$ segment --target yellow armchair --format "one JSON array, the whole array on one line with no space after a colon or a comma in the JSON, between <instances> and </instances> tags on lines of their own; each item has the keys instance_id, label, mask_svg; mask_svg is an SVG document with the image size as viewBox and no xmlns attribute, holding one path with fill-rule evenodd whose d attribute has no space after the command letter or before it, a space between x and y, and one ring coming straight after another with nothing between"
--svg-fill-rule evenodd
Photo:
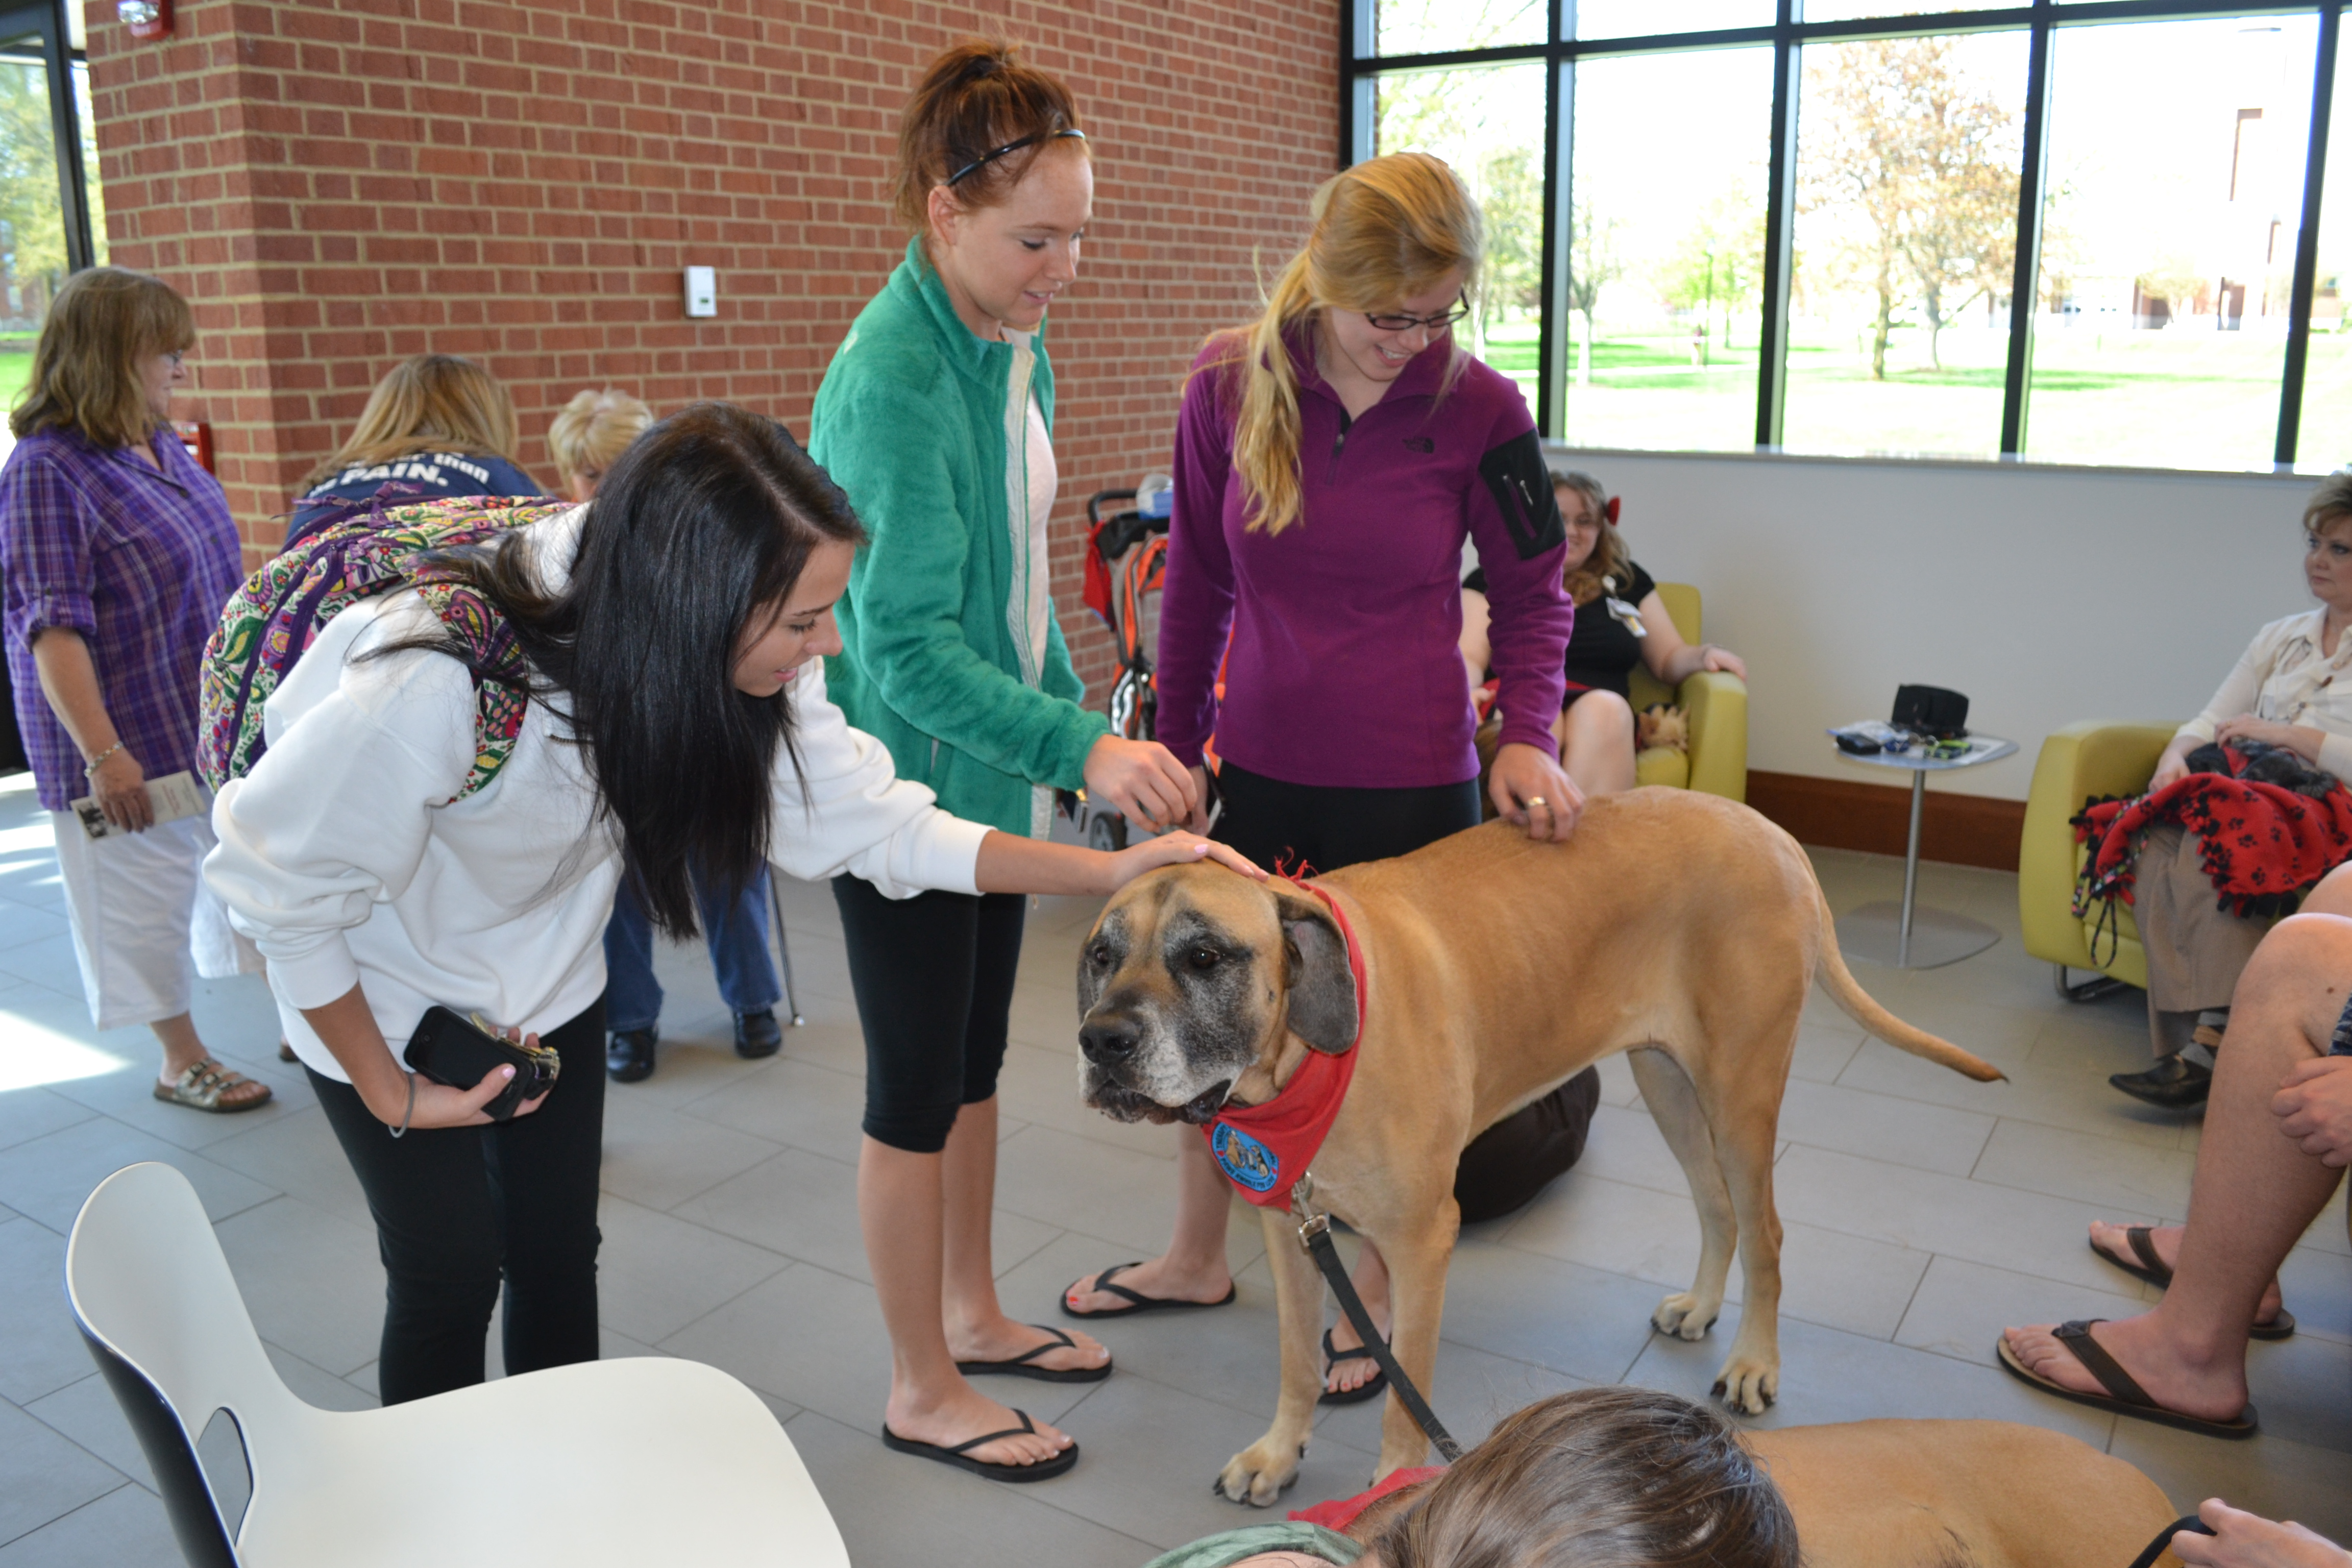
<instances>
[{"instance_id":1,"label":"yellow armchair","mask_svg":"<svg viewBox=\"0 0 2352 1568\"><path fill-rule=\"evenodd\" d=\"M2085 852L2076 845L2071 821L2090 796L2127 796L2142 793L2179 725L2085 721L2054 731L2043 742L2031 784L2020 849L2019 894L2023 945L2028 953L2055 965L2057 988L2071 998L2086 999L2120 983L2145 989L2148 981L2145 955L2129 907L2118 908L2112 938L2103 932L2097 940L2102 963L2093 954L2093 922L2072 913L2073 889ZM2095 970L2105 978L2070 984L2068 969Z\"/></svg>"},{"instance_id":2,"label":"yellow armchair","mask_svg":"<svg viewBox=\"0 0 2352 1568\"><path fill-rule=\"evenodd\" d=\"M1637 756L1637 784L1688 788L1744 803L1747 779L1747 687L1738 676L1706 670L1692 675L1674 689L1666 687L1638 664L1631 675L1631 702L1636 713L1656 703L1680 704L1688 715L1688 752L1662 748L1645 750ZM1659 583L1655 589L1684 640L1695 646L1702 641L1701 593L1691 584Z\"/></svg>"}]
</instances>

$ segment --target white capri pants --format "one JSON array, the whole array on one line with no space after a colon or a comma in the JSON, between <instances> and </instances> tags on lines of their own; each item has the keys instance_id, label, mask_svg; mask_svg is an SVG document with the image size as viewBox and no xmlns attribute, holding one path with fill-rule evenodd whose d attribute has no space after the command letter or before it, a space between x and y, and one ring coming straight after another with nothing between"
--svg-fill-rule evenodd
<instances>
[{"instance_id":1,"label":"white capri pants","mask_svg":"<svg viewBox=\"0 0 2352 1568\"><path fill-rule=\"evenodd\" d=\"M207 818L200 816L162 824L138 834L115 833L92 840L71 812L50 814L74 942L94 1026L100 1030L153 1023L188 1012L196 977L222 978L262 969L258 950L230 928L223 903L203 884L202 863L216 842Z\"/></svg>"}]
</instances>

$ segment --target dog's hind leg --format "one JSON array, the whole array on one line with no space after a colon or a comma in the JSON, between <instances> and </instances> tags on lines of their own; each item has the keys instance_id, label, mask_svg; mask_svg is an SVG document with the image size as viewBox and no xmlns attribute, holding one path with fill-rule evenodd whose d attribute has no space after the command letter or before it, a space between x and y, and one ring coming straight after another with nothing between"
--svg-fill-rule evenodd
<instances>
[{"instance_id":1,"label":"dog's hind leg","mask_svg":"<svg viewBox=\"0 0 2352 1568\"><path fill-rule=\"evenodd\" d=\"M1318 1338L1323 1321L1324 1286L1317 1267L1299 1244L1296 1223L1282 1209L1262 1209L1268 1263L1276 1279L1280 1344L1281 1381L1275 1422L1265 1435L1227 1462L1213 1489L1230 1500L1263 1507L1272 1505L1296 1479L1311 1433L1318 1403L1324 1387Z\"/></svg>"},{"instance_id":2,"label":"dog's hind leg","mask_svg":"<svg viewBox=\"0 0 2352 1568\"><path fill-rule=\"evenodd\" d=\"M1776 1321L1781 1285L1780 1263L1782 1235L1772 1195L1773 1160L1777 1136L1777 1115L1742 1116L1735 1112L1718 1120L1715 1143L1741 1229L1743 1298L1740 1326L1715 1384L1715 1392L1735 1409L1748 1415L1761 1414L1776 1398L1780 1365Z\"/></svg>"},{"instance_id":3,"label":"dog's hind leg","mask_svg":"<svg viewBox=\"0 0 2352 1568\"><path fill-rule=\"evenodd\" d=\"M1739 1233L1735 1207L1717 1157L1713 1137L1691 1082L1682 1068L1661 1048L1642 1048L1628 1052L1628 1061L1650 1112L1684 1171L1696 1206L1702 1231L1702 1253L1691 1289L1664 1297L1651 1321L1657 1331L1692 1341L1703 1337L1720 1313L1730 1264Z\"/></svg>"}]
</instances>

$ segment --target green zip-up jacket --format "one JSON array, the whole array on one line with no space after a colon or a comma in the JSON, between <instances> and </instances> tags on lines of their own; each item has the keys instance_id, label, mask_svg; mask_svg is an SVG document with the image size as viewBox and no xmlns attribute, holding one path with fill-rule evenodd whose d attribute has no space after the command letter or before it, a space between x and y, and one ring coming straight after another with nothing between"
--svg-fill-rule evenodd
<instances>
[{"instance_id":1,"label":"green zip-up jacket","mask_svg":"<svg viewBox=\"0 0 2352 1568\"><path fill-rule=\"evenodd\" d=\"M1026 658L1015 633L1024 617L1027 557L1015 544L1028 520L1022 456L1007 440L1024 438L1026 408L1013 405L1015 345L979 339L962 324L917 241L882 290L860 313L827 370L814 403L809 452L844 489L869 533L836 614L845 651L827 660L826 689L853 725L876 736L889 749L899 774L931 787L947 811L1013 834L1043 836L1048 822L1035 786L1079 788L1087 751L1108 730L1106 718L1078 706L1084 692L1047 604L1042 657ZM1030 381L1049 430L1054 409L1052 378L1038 333Z\"/></svg>"}]
</instances>

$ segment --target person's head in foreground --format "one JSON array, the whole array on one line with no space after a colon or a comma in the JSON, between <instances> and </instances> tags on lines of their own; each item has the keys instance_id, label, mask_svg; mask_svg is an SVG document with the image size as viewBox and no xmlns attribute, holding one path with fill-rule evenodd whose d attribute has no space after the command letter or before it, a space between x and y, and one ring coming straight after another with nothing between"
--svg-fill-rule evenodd
<instances>
[{"instance_id":1,"label":"person's head in foreground","mask_svg":"<svg viewBox=\"0 0 2352 1568\"><path fill-rule=\"evenodd\" d=\"M1356 1555L1356 1543L1325 1531L1320 1538L1221 1559L1202 1542L1165 1561L1189 1568L1321 1568L1326 1563L1367 1568L1799 1568L1796 1524L1777 1488L1727 1419L1711 1409L1670 1394L1640 1387L1611 1386L1575 1391L1542 1400L1507 1417L1486 1439L1434 1479L1399 1493L1392 1510L1377 1502L1349 1527L1370 1537Z\"/></svg>"},{"instance_id":2,"label":"person's head in foreground","mask_svg":"<svg viewBox=\"0 0 2352 1568\"><path fill-rule=\"evenodd\" d=\"M630 445L656 422L651 409L641 400L609 386L602 391L583 390L572 398L551 423L547 437L551 456L572 500L585 502L593 497L602 479Z\"/></svg>"}]
</instances>

